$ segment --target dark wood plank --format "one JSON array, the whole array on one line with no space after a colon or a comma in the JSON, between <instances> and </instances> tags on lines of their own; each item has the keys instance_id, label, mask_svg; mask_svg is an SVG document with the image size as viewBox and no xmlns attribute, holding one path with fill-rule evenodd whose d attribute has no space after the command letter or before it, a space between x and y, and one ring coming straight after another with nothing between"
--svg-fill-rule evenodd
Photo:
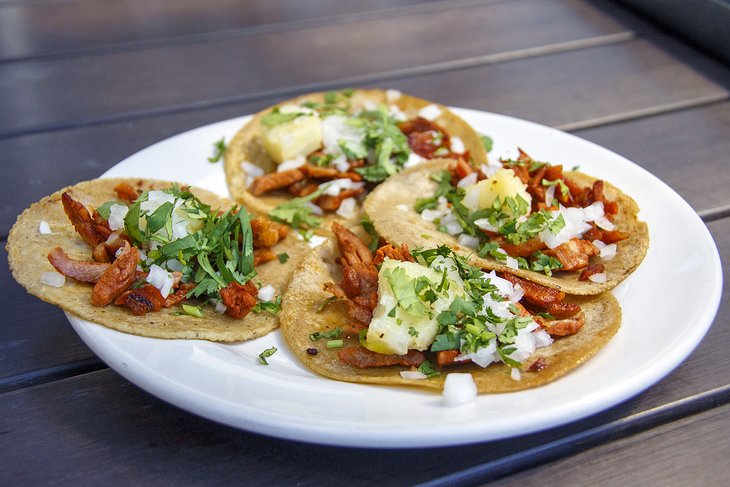
<instances>
[{"instance_id":1,"label":"dark wood plank","mask_svg":"<svg viewBox=\"0 0 730 487\"><path fill-rule=\"evenodd\" d=\"M60 2L32 2L0 3L0 30L4 30L0 47L0 61L80 51L102 51L106 48L141 47L172 41L187 42L213 37L226 37L247 35L252 31L287 29L313 21L332 23L345 21L344 16L370 14L375 11L385 11L380 15L395 15L413 6L428 8L439 0L334 0L310 2L305 7L298 0L259 0L243 3L235 0L215 0L203 2L192 0L117 0L107 1L73 0Z\"/></svg>"},{"instance_id":2,"label":"dark wood plank","mask_svg":"<svg viewBox=\"0 0 730 487\"><path fill-rule=\"evenodd\" d=\"M730 174L727 155L730 151L730 103L725 102L690 110L685 110L619 124L614 124L575 132L575 134L609 148L642 166L664 181L688 201L691 206L703 215L711 216L728 208L730 200L727 189L730 185Z\"/></svg>"},{"instance_id":3,"label":"dark wood plank","mask_svg":"<svg viewBox=\"0 0 730 487\"><path fill-rule=\"evenodd\" d=\"M465 62L473 64L625 39L631 35L620 23L587 3L577 0L520 0L368 20L191 44L89 56L0 64L0 87L4 95L0 101L0 135L146 114L242 101L266 95L307 91L335 84L355 84L374 79L385 80L414 70L443 69ZM698 79L695 87L704 95L717 89ZM490 91L489 80L474 84L482 93ZM525 77L512 75L511 83ZM318 61L316 70L311 65L315 57ZM438 32L438 42L434 42L434 32Z\"/></svg>"},{"instance_id":4,"label":"dark wood plank","mask_svg":"<svg viewBox=\"0 0 730 487\"><path fill-rule=\"evenodd\" d=\"M718 408L598 447L555 462L507 477L500 481L489 484L496 487L518 485L574 485L611 486L625 483L625 479L640 479L643 485L681 486L686 485L727 485L730 481L730 472L724 466L730 453L730 443L727 438L727 432L730 425L730 404Z\"/></svg>"}]
</instances>

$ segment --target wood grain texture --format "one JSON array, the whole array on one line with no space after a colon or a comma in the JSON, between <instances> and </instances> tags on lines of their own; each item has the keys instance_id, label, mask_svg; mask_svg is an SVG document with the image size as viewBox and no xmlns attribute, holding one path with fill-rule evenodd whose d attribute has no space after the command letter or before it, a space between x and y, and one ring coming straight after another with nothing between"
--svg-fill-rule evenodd
<instances>
[{"instance_id":1,"label":"wood grain texture","mask_svg":"<svg viewBox=\"0 0 730 487\"><path fill-rule=\"evenodd\" d=\"M437 4L438 0L332 0L303 4L297 0L259 0L243 2L235 0L217 0L202 2L191 0L168 1L164 0L115 0L100 2L85 0L73 0L61 2L22 2L0 5L0 37L4 42L0 43L0 61L80 51L99 51L105 48L140 47L163 42L205 40L206 36L225 37L248 35L252 30L282 30L314 21L331 23L344 20L342 16L362 15L385 10L389 16L406 7L419 6L429 8L428 4Z\"/></svg>"},{"instance_id":2,"label":"wood grain texture","mask_svg":"<svg viewBox=\"0 0 730 487\"><path fill-rule=\"evenodd\" d=\"M339 83L358 84L358 79L375 76L386 79L397 73L432 65L512 52L524 56L532 49L568 43L567 49L576 47L575 43L627 32L621 24L584 2L573 0L521 0L366 20L182 45L163 46L159 48L109 53L103 56L85 56L0 64L0 89L5 94L0 100L0 134L133 116L163 110L174 110L243 101L275 93L284 96L295 92L318 91L319 86ZM434 32L438 32L438 42L434 42Z\"/></svg>"},{"instance_id":3,"label":"wood grain texture","mask_svg":"<svg viewBox=\"0 0 730 487\"><path fill-rule=\"evenodd\" d=\"M727 431L730 426L730 404L715 409L652 429L642 433L581 452L567 458L519 473L489 484L495 487L517 485L525 486L564 485L591 485L597 487L631 484L626 480L631 479L637 482L666 486L705 485L727 485L730 481L730 470L717 467L725 464L730 453L730 443L727 438Z\"/></svg>"}]
</instances>

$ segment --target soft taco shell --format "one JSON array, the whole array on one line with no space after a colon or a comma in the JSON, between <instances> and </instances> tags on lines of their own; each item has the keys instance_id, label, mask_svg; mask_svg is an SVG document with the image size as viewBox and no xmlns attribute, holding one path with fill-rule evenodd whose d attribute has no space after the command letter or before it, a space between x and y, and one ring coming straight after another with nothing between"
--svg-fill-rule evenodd
<instances>
[{"instance_id":1,"label":"soft taco shell","mask_svg":"<svg viewBox=\"0 0 730 487\"><path fill-rule=\"evenodd\" d=\"M597 352L618 331L621 320L621 309L616 299L609 293L587 298L575 298L581 305L585 314L585 325L577 334L556 340L551 346L540 349L524 363L526 368L541 356L547 364L547 368L539 372L523 370L521 380L516 381L511 378L509 367L503 364L493 364L485 368L470 364L445 368L443 377L420 380L405 379L400 376L401 367L380 367L361 369L341 363L337 356L337 350L326 349L325 339L313 343L308 336L313 333L325 331L346 325L349 321L344 301L334 301L322 308L322 304L332 295L323 290L325 282L339 282L341 278L340 266L333 261L338 254L330 242L314 250L304 258L284 296L280 316L282 333L293 352L305 365L317 373L329 378L351 382L394 385L405 385L441 389L447 372L471 372L480 393L513 391L535 387L545 384L562 376L582 363ZM358 344L356 338L346 338L345 346ZM315 356L306 351L312 348L318 349Z\"/></svg>"},{"instance_id":2,"label":"soft taco shell","mask_svg":"<svg viewBox=\"0 0 730 487\"><path fill-rule=\"evenodd\" d=\"M123 181L143 190L169 188L172 182L134 179L101 179L83 182L63 189L35 203L21 214L10 232L6 245L10 268L15 279L32 294L81 318L119 331L147 337L174 339L201 339L226 342L251 339L267 334L278 326L278 318L266 312L256 314L250 313L242 319L235 319L215 313L212 309L204 309L204 317L198 318L180 313L180 306L175 306L142 316L134 316L125 308L119 306L93 307L90 300L92 285L66 278L65 286L58 288L46 285L39 281L43 272L55 271L46 256L52 248L59 246L73 259L91 260L91 249L78 235L63 210L61 194L67 190L74 199L94 208L107 201L118 199L112 188ZM272 249L278 253L287 252L291 258L284 265L275 260L257 266L258 274L254 281L272 285L279 295L285 289L291 273L308 249L291 235ZM192 192L212 208L227 208L234 203L208 191L193 188ZM46 221L54 232L49 235L39 234L40 221Z\"/></svg>"},{"instance_id":3,"label":"soft taco shell","mask_svg":"<svg viewBox=\"0 0 730 487\"><path fill-rule=\"evenodd\" d=\"M434 173L448 168L449 161L443 159L425 162L391 177L372 192L364 203L365 212L373 222L376 230L386 240L406 243L410 248L429 247L446 245L468 258L473 265L486 269L508 272L541 284L575 295L593 295L602 293L615 287L637 268L645 256L649 245L648 225L638 219L638 206L633 199L611 184L604 182L604 193L608 199L618 201L619 211L614 220L617 229L628 232L629 237L617 243L617 252L614 258L604 262L607 283L597 283L577 280L580 272L573 271L559 272L551 277L541 273L520 269L512 269L490 257L480 258L472 249L460 247L456 238L448 234L439 232L433 223L423 220L414 208L417 199L434 196L437 184L429 177ZM564 173L582 186L590 186L597 179L578 172Z\"/></svg>"},{"instance_id":4,"label":"soft taco shell","mask_svg":"<svg viewBox=\"0 0 730 487\"><path fill-rule=\"evenodd\" d=\"M276 107L293 104L297 105L305 101L324 103L325 93L312 93L279 103L256 114L228 143L224 156L224 165L227 183L232 197L257 213L266 214L272 209L292 199L291 195L285 191L273 191L260 196L255 196L248 192L247 175L241 164L246 161L261 167L267 173L275 171L278 165L271 159L263 145L261 119L272 111ZM479 136L466 122L442 105L435 104L442 110L440 116L434 121L451 135L460 137L474 161L478 165L486 162L486 154ZM355 90L350 100L353 110L358 110L372 104L389 104L385 90ZM416 97L403 94L393 103L410 119L416 117L419 110L435 103ZM344 219L334 214L325 217L329 220L344 223Z\"/></svg>"}]
</instances>

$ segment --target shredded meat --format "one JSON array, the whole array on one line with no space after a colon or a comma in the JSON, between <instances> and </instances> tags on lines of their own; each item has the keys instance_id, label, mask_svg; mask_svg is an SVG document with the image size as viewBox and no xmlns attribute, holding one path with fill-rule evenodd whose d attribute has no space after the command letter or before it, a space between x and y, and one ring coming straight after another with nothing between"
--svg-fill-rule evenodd
<instances>
[{"instance_id":1,"label":"shredded meat","mask_svg":"<svg viewBox=\"0 0 730 487\"><path fill-rule=\"evenodd\" d=\"M543 250L548 246L538 238L534 238L519 244L512 244L508 242L503 238L499 238L494 240L508 254L513 257L528 257L535 253L535 252Z\"/></svg>"},{"instance_id":2,"label":"shredded meat","mask_svg":"<svg viewBox=\"0 0 730 487\"><path fill-rule=\"evenodd\" d=\"M386 257L396 260L407 262L414 262L414 259L409 250L406 244L401 244L398 248L388 244L377 249L372 264L376 266L380 265Z\"/></svg>"},{"instance_id":3,"label":"shredded meat","mask_svg":"<svg viewBox=\"0 0 730 487\"><path fill-rule=\"evenodd\" d=\"M416 118L399 124L399 128L407 137L410 148L417 154L422 157L429 159L434 158L436 153L440 148L444 152L443 156L448 158L451 154L450 145L450 138L446 131L437 124L431 121L421 117Z\"/></svg>"},{"instance_id":4,"label":"shredded meat","mask_svg":"<svg viewBox=\"0 0 730 487\"><path fill-rule=\"evenodd\" d=\"M324 194L318 197L316 201L316 204L325 211L336 211L345 199L358 196L364 192L366 188L353 188L351 189L342 190L337 196Z\"/></svg>"},{"instance_id":5,"label":"shredded meat","mask_svg":"<svg viewBox=\"0 0 730 487\"><path fill-rule=\"evenodd\" d=\"M628 238L629 234L626 232L617 230L609 231L605 230L601 230L601 236L600 240L606 244L611 244Z\"/></svg>"},{"instance_id":6,"label":"shredded meat","mask_svg":"<svg viewBox=\"0 0 730 487\"><path fill-rule=\"evenodd\" d=\"M59 247L55 247L49 253L47 257L49 261L57 271L67 277L73 278L78 281L90 283L96 283L99 279L111 266L111 264L76 260L71 258Z\"/></svg>"},{"instance_id":7,"label":"shredded meat","mask_svg":"<svg viewBox=\"0 0 730 487\"><path fill-rule=\"evenodd\" d=\"M332 226L332 230L337 239L338 247L344 261L343 265L347 264L350 266L357 264L370 265L373 260L371 253L367 245L355 234L343 226L335 222Z\"/></svg>"},{"instance_id":8,"label":"shredded meat","mask_svg":"<svg viewBox=\"0 0 730 487\"><path fill-rule=\"evenodd\" d=\"M445 350L436 352L436 360L438 367L443 367L458 364L462 364L471 362L471 360L456 361L456 357L460 355L460 350L456 349L451 350Z\"/></svg>"},{"instance_id":9,"label":"shredded meat","mask_svg":"<svg viewBox=\"0 0 730 487\"><path fill-rule=\"evenodd\" d=\"M354 172L341 172L333 167L321 167L307 163L300 168L308 177L315 179L350 179L353 181L361 181L363 177L359 174Z\"/></svg>"},{"instance_id":10,"label":"shredded meat","mask_svg":"<svg viewBox=\"0 0 730 487\"><path fill-rule=\"evenodd\" d=\"M581 240L574 238L566 242L551 250L546 250L544 253L557 259L562 265L561 270L577 270L587 267L590 257L600 254L600 250L593 244L586 240Z\"/></svg>"},{"instance_id":11,"label":"shredded meat","mask_svg":"<svg viewBox=\"0 0 730 487\"><path fill-rule=\"evenodd\" d=\"M574 317L555 320L546 320L538 316L534 318L547 332L551 337L558 337L571 335L576 333L581 329L585 322L584 314L582 312Z\"/></svg>"},{"instance_id":12,"label":"shredded meat","mask_svg":"<svg viewBox=\"0 0 730 487\"><path fill-rule=\"evenodd\" d=\"M271 249L267 248L263 248L259 249L254 249L254 266L258 266L259 264L273 260L277 258L277 255Z\"/></svg>"},{"instance_id":13,"label":"shredded meat","mask_svg":"<svg viewBox=\"0 0 730 487\"><path fill-rule=\"evenodd\" d=\"M138 288L125 291L120 297L115 300L115 304L128 308L133 315L143 315L150 312L158 312L164 305L166 300L155 286L147 284Z\"/></svg>"},{"instance_id":14,"label":"shredded meat","mask_svg":"<svg viewBox=\"0 0 730 487\"><path fill-rule=\"evenodd\" d=\"M133 202L138 198L139 194L137 190L131 185L127 183L120 183L114 187L114 191L117 193L117 197L122 201L129 203Z\"/></svg>"},{"instance_id":15,"label":"shredded meat","mask_svg":"<svg viewBox=\"0 0 730 487\"><path fill-rule=\"evenodd\" d=\"M93 249L100 243L106 240L107 236L103 235L97 227L96 223L84 205L76 201L65 191L61 198L65 213L83 240Z\"/></svg>"},{"instance_id":16,"label":"shredded meat","mask_svg":"<svg viewBox=\"0 0 730 487\"><path fill-rule=\"evenodd\" d=\"M287 189L291 194L297 197L303 197L308 195L314 192L318 189L318 184L315 183L308 179L303 179L296 182L289 186Z\"/></svg>"},{"instance_id":17,"label":"shredded meat","mask_svg":"<svg viewBox=\"0 0 730 487\"><path fill-rule=\"evenodd\" d=\"M253 195L258 196L269 191L277 189L285 188L300 180L304 179L306 176L304 172L298 168L292 170L277 172L272 172L256 178L251 185L249 190Z\"/></svg>"},{"instance_id":18,"label":"shredded meat","mask_svg":"<svg viewBox=\"0 0 730 487\"><path fill-rule=\"evenodd\" d=\"M590 276L595 274L604 272L605 266L599 263L600 264L591 264L586 267L581 273L578 279L582 281L588 280Z\"/></svg>"},{"instance_id":19,"label":"shredded meat","mask_svg":"<svg viewBox=\"0 0 730 487\"><path fill-rule=\"evenodd\" d=\"M100 276L93 289L91 295L91 299L92 305L101 307L110 304L132 285L135 280L136 274L136 270L140 256L138 249L125 242L122 252L106 271Z\"/></svg>"},{"instance_id":20,"label":"shredded meat","mask_svg":"<svg viewBox=\"0 0 730 487\"><path fill-rule=\"evenodd\" d=\"M190 283L184 283L180 284L174 292L168 295L163 306L163 307L168 308L187 300L187 294L197 286L192 282Z\"/></svg>"},{"instance_id":21,"label":"shredded meat","mask_svg":"<svg viewBox=\"0 0 730 487\"><path fill-rule=\"evenodd\" d=\"M228 286L220 291L221 296L223 303L227 308L225 313L231 317L237 319L242 318L247 315L256 304L257 300L258 291L255 285L250 281L243 285L234 282L230 283Z\"/></svg>"},{"instance_id":22,"label":"shredded meat","mask_svg":"<svg viewBox=\"0 0 730 487\"><path fill-rule=\"evenodd\" d=\"M95 247L92 252L92 257L95 262L112 262L116 256L116 252L123 246L125 241L130 242L129 237L125 234L118 231L111 234L106 240Z\"/></svg>"},{"instance_id":23,"label":"shredded meat","mask_svg":"<svg viewBox=\"0 0 730 487\"><path fill-rule=\"evenodd\" d=\"M272 221L267 218L257 217L250 220L252 231L254 248L272 247L282 239L285 238L288 232L288 227Z\"/></svg>"},{"instance_id":24,"label":"shredded meat","mask_svg":"<svg viewBox=\"0 0 730 487\"><path fill-rule=\"evenodd\" d=\"M344 363L359 368L364 368L385 366L400 365L408 367L416 367L422 364L425 360L425 356L423 352L415 350L409 350L406 355L384 354L376 353L359 346L353 346L342 349L338 353L338 357Z\"/></svg>"},{"instance_id":25,"label":"shredded meat","mask_svg":"<svg viewBox=\"0 0 730 487\"><path fill-rule=\"evenodd\" d=\"M499 276L509 281L514 285L519 284L524 291L523 301L526 306L532 309L550 313L554 316L561 317L571 316L580 311L580 306L575 303L564 301L565 297L565 293L518 277L508 273L500 273Z\"/></svg>"}]
</instances>

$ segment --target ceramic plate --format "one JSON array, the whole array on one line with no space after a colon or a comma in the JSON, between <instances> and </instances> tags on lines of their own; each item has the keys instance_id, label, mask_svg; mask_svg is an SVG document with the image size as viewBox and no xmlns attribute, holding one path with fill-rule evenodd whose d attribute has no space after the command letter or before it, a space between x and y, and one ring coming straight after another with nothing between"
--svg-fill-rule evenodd
<instances>
[{"instance_id":1,"label":"ceramic plate","mask_svg":"<svg viewBox=\"0 0 730 487\"><path fill-rule=\"evenodd\" d=\"M515 155L517 145L537 159L573 167L613 183L635 199L641 208L640 217L649 224L651 243L646 259L634 274L613 291L623 307L622 329L594 358L566 376L541 388L512 393L479 396L474 403L454 408L443 407L439 393L406 388L359 385L334 381L314 375L297 361L278 332L256 340L233 345L199 341L150 339L121 333L68 316L81 338L111 367L139 387L183 409L230 426L282 438L333 445L367 447L429 447L481 442L534 432L586 417L630 398L660 380L691 353L712 323L721 295L721 268L717 249L704 224L685 201L656 177L615 153L571 135L537 124L500 115L461 109L453 109L480 132L491 136L495 144L490 156ZM214 142L225 135L227 141L248 119L244 117L202 127L167 139L141 151L119 163L104 175L173 179L227 194L222 165L207 162ZM274 345L278 348L267 367L258 363L258 354Z\"/></svg>"}]
</instances>

